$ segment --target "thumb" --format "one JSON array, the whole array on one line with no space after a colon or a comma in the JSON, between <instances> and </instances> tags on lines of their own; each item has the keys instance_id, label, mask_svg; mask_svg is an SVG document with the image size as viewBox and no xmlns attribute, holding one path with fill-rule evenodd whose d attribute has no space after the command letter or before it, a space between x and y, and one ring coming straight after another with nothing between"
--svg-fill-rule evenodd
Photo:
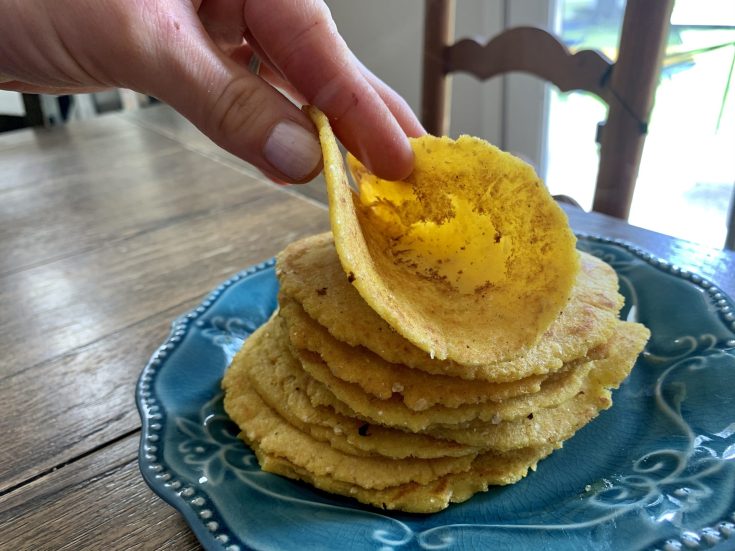
<instances>
[{"instance_id":1,"label":"thumb","mask_svg":"<svg viewBox=\"0 0 735 551\"><path fill-rule=\"evenodd\" d=\"M153 94L169 104L186 117L214 142L233 154L249 162L276 179L288 182L304 182L313 178L321 168L321 150L313 124L303 112L261 78L251 73L221 52L200 25L195 25L191 36L174 37L164 49L162 69L151 79L150 88Z\"/></svg>"}]
</instances>

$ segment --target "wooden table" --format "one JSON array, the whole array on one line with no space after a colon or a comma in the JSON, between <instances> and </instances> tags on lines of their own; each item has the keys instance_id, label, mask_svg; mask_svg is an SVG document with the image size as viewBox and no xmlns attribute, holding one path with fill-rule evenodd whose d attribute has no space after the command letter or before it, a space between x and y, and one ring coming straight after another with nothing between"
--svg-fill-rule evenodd
<instances>
[{"instance_id":1,"label":"wooden table","mask_svg":"<svg viewBox=\"0 0 735 551\"><path fill-rule=\"evenodd\" d=\"M0 549L199 549L199 545L179 515L149 490L138 472L137 457L140 423L134 400L135 381L149 357L168 334L170 321L198 303L206 293L236 271L270 257L296 238L328 229L323 187L319 181L302 187L281 187L268 182L247 165L218 149L168 108L160 106L129 114L113 115L49 131L26 130L0 135L0 401L4 410L0 420ZM570 217L575 230L625 239L712 280L731 295L735 295L735 254L700 247L637 228L607 217L570 210Z\"/></svg>"}]
</instances>

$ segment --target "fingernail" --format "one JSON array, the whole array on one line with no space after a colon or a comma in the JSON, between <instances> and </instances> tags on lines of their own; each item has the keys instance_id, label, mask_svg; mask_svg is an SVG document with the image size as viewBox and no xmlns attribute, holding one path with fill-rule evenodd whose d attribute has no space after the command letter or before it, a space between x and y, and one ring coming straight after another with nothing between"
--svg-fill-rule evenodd
<instances>
[{"instance_id":1,"label":"fingernail","mask_svg":"<svg viewBox=\"0 0 735 551\"><path fill-rule=\"evenodd\" d=\"M272 166L282 174L293 180L300 180L312 173L320 161L321 157L321 147L315 135L303 127L294 122L286 120L280 122L273 127L266 141L263 152L265 158Z\"/></svg>"}]
</instances>

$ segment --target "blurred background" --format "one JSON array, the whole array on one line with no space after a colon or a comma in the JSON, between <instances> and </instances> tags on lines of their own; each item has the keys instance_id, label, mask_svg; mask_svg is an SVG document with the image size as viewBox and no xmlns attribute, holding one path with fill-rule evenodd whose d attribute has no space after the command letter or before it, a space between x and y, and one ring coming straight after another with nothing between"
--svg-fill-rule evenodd
<instances>
[{"instance_id":1,"label":"blurred background","mask_svg":"<svg viewBox=\"0 0 735 551\"><path fill-rule=\"evenodd\" d=\"M634 225L717 248L724 245L729 210L733 208L735 173L735 0L676 0L667 47L629 221ZM452 90L451 135L468 134L480 136L534 164L552 193L572 196L586 209L591 208L599 156L595 137L598 124L606 119L606 104L586 93L561 94L548 84L527 75L515 74L480 83L471 76L455 75ZM369 68L400 93L417 113L420 105L424 0L371 0L326 0L340 31L354 52ZM490 37L511 26L530 25L551 29L572 50L596 48L614 61L625 7L625 0L458 0L455 37ZM29 107L19 94L0 92L0 129L10 129L22 125L28 109L37 109L47 125L94 116L111 110L144 108L151 100L132 92L114 92L62 99L42 97Z\"/></svg>"}]
</instances>

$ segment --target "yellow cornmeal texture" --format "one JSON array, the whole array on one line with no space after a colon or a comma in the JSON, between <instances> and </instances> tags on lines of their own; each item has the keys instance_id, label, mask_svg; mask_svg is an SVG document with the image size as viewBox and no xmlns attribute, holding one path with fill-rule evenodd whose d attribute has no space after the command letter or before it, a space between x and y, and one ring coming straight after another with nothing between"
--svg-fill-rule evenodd
<instances>
[{"instance_id":1,"label":"yellow cornmeal texture","mask_svg":"<svg viewBox=\"0 0 735 551\"><path fill-rule=\"evenodd\" d=\"M439 405L420 411L412 410L406 407L398 397L382 400L366 394L356 385L342 381L333 376L328 368L317 354L301 350L292 351L306 372L338 400L347 404L359 417L389 426L401 427L414 432L436 425L457 425L477 420L484 421L503 421L524 417L540 408L552 407L572 398L582 386L591 366L588 362L582 362L542 385L540 392L497 402L487 402L479 404L470 404L454 408ZM318 384L311 388L320 388Z\"/></svg>"},{"instance_id":2,"label":"yellow cornmeal texture","mask_svg":"<svg viewBox=\"0 0 735 551\"><path fill-rule=\"evenodd\" d=\"M471 446L491 442L494 449L503 451L528 446L536 446L569 438L573 433L596 416L599 411L609 408L612 404L610 390L618 387L631 371L637 357L650 335L647 329L639 324L620 322L618 329L610 344L610 356L594 362L595 366L591 371L584 387L574 398L553 408L537 410L532 416L508 423L474 423L464 427L438 428L426 429L425 433L440 438L447 438L453 441Z\"/></svg>"},{"instance_id":3,"label":"yellow cornmeal texture","mask_svg":"<svg viewBox=\"0 0 735 551\"><path fill-rule=\"evenodd\" d=\"M388 182L372 176L354 159L349 162L361 193L358 198L350 188L341 155L326 118L314 109L310 111L322 140L332 230L342 267L365 302L403 337L432 357L472 365L507 360L523 353L534 344L567 303L579 266L574 237L563 213L528 164L479 139L465 136L456 141L428 136L412 140L415 159L415 170L405 182Z\"/></svg>"},{"instance_id":4,"label":"yellow cornmeal texture","mask_svg":"<svg viewBox=\"0 0 735 551\"><path fill-rule=\"evenodd\" d=\"M469 469L475 454L456 457L442 457L429 459L415 458L400 460L380 455L348 454L321 443L287 422L272 409L248 381L248 377L256 376L250 370L283 354L282 341L269 325L265 325L249 338L245 346L244 359L240 369L230 369L225 378L225 390L231 385L238 385L238 391L226 394L225 407L235 422L246 427L244 432L248 440L258 442L258 447L264 452L280 456L316 474L327 474L339 480L357 485L367 489L382 489L390 486L412 482L424 484L451 472L463 472Z\"/></svg>"},{"instance_id":5,"label":"yellow cornmeal texture","mask_svg":"<svg viewBox=\"0 0 735 551\"><path fill-rule=\"evenodd\" d=\"M353 497L361 502L384 508L426 513L439 511L452 502L464 501L478 491L484 491L491 485L510 484L520 479L554 448L550 445L516 450L507 454L487 452L478 455L476 449L467 455L455 458L422 459L410 457L398 460L379 455L348 454L294 427L269 406L254 388L253 379L258 377L258 366L269 366L283 356L282 343L270 322L251 335L223 379L225 394L225 408L230 416L243 430L240 435L254 450L264 470L308 481L322 489Z\"/></svg>"},{"instance_id":6,"label":"yellow cornmeal texture","mask_svg":"<svg viewBox=\"0 0 735 551\"><path fill-rule=\"evenodd\" d=\"M313 406L308 396L319 383L311 379L290 351L287 338L283 333L281 319L269 323L266 330L270 332L266 342L252 343L262 350L260 356L244 354L238 356L236 363L239 369L247 370L249 384L259 395L263 401L290 424L320 441L328 442L336 449L354 455L377 454L396 459L411 457L426 459L445 457L458 457L477 454L478 448L464 445L419 434L400 432L378 425L367 426L365 421L341 415L332 408ZM262 330L256 339L261 339Z\"/></svg>"},{"instance_id":7,"label":"yellow cornmeal texture","mask_svg":"<svg viewBox=\"0 0 735 551\"><path fill-rule=\"evenodd\" d=\"M516 381L532 375L547 374L562 368L563 364L587 354L589 350L605 342L611 334L624 298L618 293L617 276L610 266L598 259L584 253L580 255L582 266L570 299L561 315L550 325L541 339L525 354L511 360L467 366L456 362L433 359L402 337L365 302L351 284L343 271L331 235L326 233L294 242L277 256L277 270L282 294L298 302L313 320L325 328L336 339L352 346L364 346L388 362L403 365L433 374L498 382Z\"/></svg>"},{"instance_id":8,"label":"yellow cornmeal texture","mask_svg":"<svg viewBox=\"0 0 735 551\"><path fill-rule=\"evenodd\" d=\"M461 378L430 374L417 369L411 369L387 361L363 347L353 347L335 338L323 327L310 318L299 304L284 296L280 299L281 315L289 328L289 339L295 348L317 353L335 377L349 383L355 383L366 393L382 399L388 399L394 396L400 397L408 408L417 411L422 411L436 405L452 407L489 401L498 401L539 391L547 375L534 375L515 381L500 383L478 380L470 382Z\"/></svg>"},{"instance_id":9,"label":"yellow cornmeal texture","mask_svg":"<svg viewBox=\"0 0 735 551\"><path fill-rule=\"evenodd\" d=\"M416 512L429 512L441 509L451 501L464 501L474 492L486 490L488 486L515 482L540 460L611 403L609 389L617 386L629 371L648 332L640 325L621 322L605 353L608 357L594 362L595 366L585 381L584 390L557 407L539 409L530 418L509 422L451 426L430 429L424 434L406 433L357 418L351 424L348 415L357 415L347 403L336 402L336 408L318 403L310 405L303 398L312 388L308 374L299 370L298 363L290 354L288 342L276 316L250 337L226 374L223 385L226 391L225 408L236 423L243 428L242 437L252 446L265 470L308 481L325 490L339 492L370 504ZM453 454L439 457L419 457L429 449L446 450L460 442ZM631 332L622 331L627 326L634 328Z\"/></svg>"},{"instance_id":10,"label":"yellow cornmeal texture","mask_svg":"<svg viewBox=\"0 0 735 551\"><path fill-rule=\"evenodd\" d=\"M507 421L501 417L486 419L479 418L471 422L430 424L420 414L395 412L387 408L381 409L356 395L346 395L336 396L323 385L313 384L305 389L314 406L331 408L341 414L407 431L417 431L440 438L480 448L505 451L522 447L536 446L563 440L571 436L577 429L597 415L598 411L611 406L610 389L618 386L630 371L640 350L648 337L648 331L641 325L621 322L606 352L607 357L594 361L576 392L560 403L546 407L536 407L521 417L511 415ZM317 361L313 358L300 358L303 364ZM509 408L527 406L522 400L520 404L508 404Z\"/></svg>"},{"instance_id":11,"label":"yellow cornmeal texture","mask_svg":"<svg viewBox=\"0 0 735 551\"><path fill-rule=\"evenodd\" d=\"M629 373L650 334L643 325L617 320L622 303L615 272L602 261L574 249L574 238L564 216L528 166L479 139L464 137L456 141L428 137L413 141L417 170L404 182L386 182L370 174L357 160L348 159L360 192L350 189L343 162L325 118L313 110L323 147L332 232L294 242L278 255L279 307L268 322L249 337L223 378L225 410L241 429L240 437L253 449L263 470L293 478L380 508L425 513L437 511L496 485L515 483L611 404L611 393Z\"/></svg>"}]
</instances>

